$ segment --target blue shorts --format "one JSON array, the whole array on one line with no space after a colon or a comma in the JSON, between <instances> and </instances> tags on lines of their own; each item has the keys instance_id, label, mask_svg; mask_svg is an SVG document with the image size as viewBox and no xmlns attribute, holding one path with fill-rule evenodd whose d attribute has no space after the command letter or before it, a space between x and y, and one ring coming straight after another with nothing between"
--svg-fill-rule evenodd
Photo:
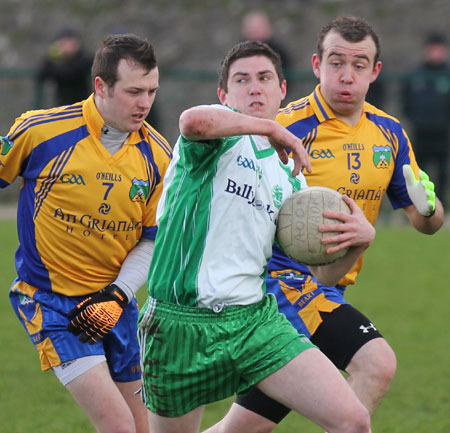
<instances>
[{"instance_id":1,"label":"blue shorts","mask_svg":"<svg viewBox=\"0 0 450 433\"><path fill-rule=\"evenodd\" d=\"M102 341L94 344L81 343L76 336L65 329L69 323L68 312L86 297L71 297L51 292L39 290L16 278L10 290L10 301L17 315L39 354L42 370L47 370L71 360L94 355L104 355L108 364L111 376L116 382L129 382L139 380L141 376L139 350L137 339L137 325L138 311L137 304L135 299L125 308L117 324Z\"/></svg>"},{"instance_id":2,"label":"blue shorts","mask_svg":"<svg viewBox=\"0 0 450 433\"><path fill-rule=\"evenodd\" d=\"M313 335L323 320L319 312L330 312L342 305L348 304L344 298L345 286L338 286L330 287L320 284L313 276L301 273L295 270L284 270L282 271L273 271L269 273L266 279L266 285L267 293L272 293L277 299L279 311L283 313L294 326L300 334L303 334L309 338Z\"/></svg>"}]
</instances>

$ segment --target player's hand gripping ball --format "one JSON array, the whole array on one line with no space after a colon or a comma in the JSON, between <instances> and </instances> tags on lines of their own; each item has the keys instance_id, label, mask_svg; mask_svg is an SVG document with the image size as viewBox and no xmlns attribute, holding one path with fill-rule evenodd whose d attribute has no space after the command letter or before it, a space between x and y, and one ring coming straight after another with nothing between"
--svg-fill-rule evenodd
<instances>
[{"instance_id":1,"label":"player's hand gripping ball","mask_svg":"<svg viewBox=\"0 0 450 433\"><path fill-rule=\"evenodd\" d=\"M351 210L342 198L341 194L336 191L326 187L312 186L296 192L286 199L280 210L277 226L277 238L280 245L286 255L300 263L317 266L332 263L341 258L347 253L348 248L327 255L326 250L336 244L332 243L325 245L321 242L322 238L336 235L336 232L319 232L318 227L323 224L329 224L340 223L340 220L323 217L323 212L327 210L343 212L351 215Z\"/></svg>"}]
</instances>

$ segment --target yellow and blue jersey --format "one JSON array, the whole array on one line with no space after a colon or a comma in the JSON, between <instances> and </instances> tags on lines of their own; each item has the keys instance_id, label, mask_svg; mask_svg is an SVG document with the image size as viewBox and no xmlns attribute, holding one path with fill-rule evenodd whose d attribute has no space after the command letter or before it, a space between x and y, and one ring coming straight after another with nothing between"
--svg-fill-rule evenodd
<instances>
[{"instance_id":1,"label":"yellow and blue jersey","mask_svg":"<svg viewBox=\"0 0 450 433\"><path fill-rule=\"evenodd\" d=\"M366 102L363 108L363 114L357 124L352 126L337 118L322 96L319 84L310 95L293 102L279 111L276 120L301 139L308 152L313 172L304 174L309 186L326 186L349 196L355 200L370 222L375 225L382 199L386 192L394 209L405 207L412 204L408 195L402 171L403 164L410 164L417 175L419 171L409 138L398 120ZM276 271L289 269L298 270L305 274L309 274L307 267L287 258L277 247L269 264L269 270ZM340 285L354 284L362 265L362 256L350 272L340 281Z\"/></svg>"},{"instance_id":2,"label":"yellow and blue jersey","mask_svg":"<svg viewBox=\"0 0 450 433\"><path fill-rule=\"evenodd\" d=\"M18 175L23 178L19 197L17 223L20 244L16 253L16 266L19 279L36 288L71 296L81 296L99 291L115 279L127 254L141 237L154 239L156 235L156 208L162 189L162 180L171 157L171 148L163 137L146 123L137 131L132 132L122 148L112 156L99 140L104 121L97 110L92 94L87 100L71 105L44 110L29 111L20 116L0 144L0 187L7 187Z\"/></svg>"}]
</instances>

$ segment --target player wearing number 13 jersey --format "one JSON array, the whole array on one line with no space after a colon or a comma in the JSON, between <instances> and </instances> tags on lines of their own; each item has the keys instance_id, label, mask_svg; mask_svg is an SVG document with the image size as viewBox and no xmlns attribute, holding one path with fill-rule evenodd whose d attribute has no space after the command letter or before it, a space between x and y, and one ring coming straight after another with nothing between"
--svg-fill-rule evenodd
<instances>
[{"instance_id":1,"label":"player wearing number 13 jersey","mask_svg":"<svg viewBox=\"0 0 450 433\"><path fill-rule=\"evenodd\" d=\"M92 68L94 94L84 101L66 106L27 112L18 118L1 144L0 167L0 187L7 187L18 175L23 179L19 198L17 223L20 243L16 255L17 278L10 289L10 300L17 315L38 351L42 370L52 369L93 422L96 431L119 431L149 432L146 410L136 393L140 386L139 348L136 337L138 312L135 294L146 280L156 234L156 207L162 191L162 180L171 157L171 149L166 140L145 121L153 103L159 84L159 73L153 49L147 40L127 34L107 37L97 52Z\"/></svg>"},{"instance_id":2,"label":"player wearing number 13 jersey","mask_svg":"<svg viewBox=\"0 0 450 433\"><path fill-rule=\"evenodd\" d=\"M308 185L326 186L353 198L373 225L376 221L383 196L386 192L394 209L403 208L412 204L407 191L402 169L404 164L410 164L415 173L419 170L408 138L399 121L366 102L363 106L363 114L354 126L338 119L324 98L319 84L309 96L293 102L279 112L276 120L301 139L310 157L312 172L307 174ZM325 332L327 326L321 326L324 320L331 323L330 313L336 311L335 318L352 309L355 323L367 330L364 334L358 329L358 336L350 337L346 335L347 343L336 348L328 344L321 348L341 369L345 369L358 346L381 335L368 318L356 313L343 297L347 284L354 284L363 262L363 255L336 287L326 287L316 280L306 266L288 258L275 245L273 255L268 266L267 291L276 295L280 309L294 325L299 332L308 336L319 345L321 332Z\"/></svg>"},{"instance_id":3,"label":"player wearing number 13 jersey","mask_svg":"<svg viewBox=\"0 0 450 433\"><path fill-rule=\"evenodd\" d=\"M291 103L277 114L277 121L301 139L310 157L313 172L307 174L308 184L312 186L326 186L349 196L355 200L370 222L375 225L382 199L386 191L394 209L401 208L412 204L407 191L402 170L403 164L410 164L416 173L418 168L408 137L397 120L366 102L364 103L363 114L357 124L353 126L337 118L321 94L319 84L311 95ZM309 274L307 267L286 258L277 251L271 261L271 270L293 269ZM362 267L362 256L340 283L344 286L355 283L355 278Z\"/></svg>"}]
</instances>

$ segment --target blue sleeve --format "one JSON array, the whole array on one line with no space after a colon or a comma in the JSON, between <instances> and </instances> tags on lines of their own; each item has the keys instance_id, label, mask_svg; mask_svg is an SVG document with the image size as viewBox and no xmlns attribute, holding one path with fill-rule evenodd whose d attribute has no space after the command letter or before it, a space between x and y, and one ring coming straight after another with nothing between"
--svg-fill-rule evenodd
<instances>
[{"instance_id":1,"label":"blue sleeve","mask_svg":"<svg viewBox=\"0 0 450 433\"><path fill-rule=\"evenodd\" d=\"M412 202L408 194L403 174L403 164L411 164L414 170L417 165L411 145L407 136L402 132L399 137L399 143L398 152L395 158L395 162L394 171L389 186L387 190L387 194L393 209L403 208L412 204Z\"/></svg>"}]
</instances>

